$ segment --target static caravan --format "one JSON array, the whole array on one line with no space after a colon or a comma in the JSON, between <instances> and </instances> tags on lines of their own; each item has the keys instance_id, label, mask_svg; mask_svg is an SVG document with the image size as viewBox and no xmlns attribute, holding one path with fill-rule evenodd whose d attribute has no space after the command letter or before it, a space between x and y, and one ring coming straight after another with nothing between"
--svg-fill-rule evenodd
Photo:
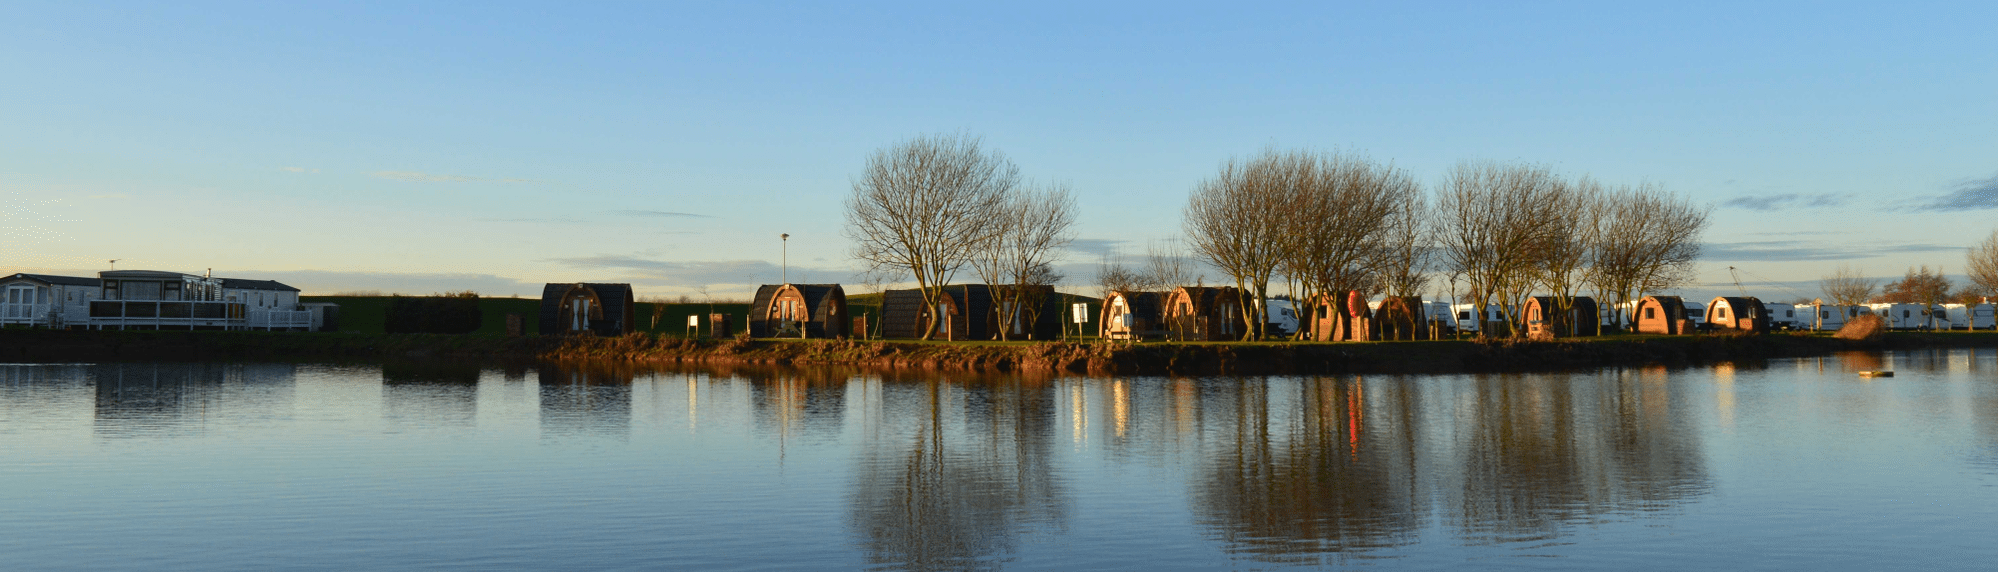
<instances>
[{"instance_id":1,"label":"static caravan","mask_svg":"<svg viewBox=\"0 0 1998 572\"><path fill-rule=\"evenodd\" d=\"M1459 331L1476 333L1483 331L1485 326L1503 324L1508 318L1500 305L1487 305L1482 312L1478 311L1475 304L1456 304L1451 306L1454 321Z\"/></svg>"},{"instance_id":2,"label":"static caravan","mask_svg":"<svg viewBox=\"0 0 1998 572\"><path fill-rule=\"evenodd\" d=\"M851 323L848 318L846 298L842 287L837 284L784 284L760 286L752 302L748 326L752 337L810 338L836 338L848 336Z\"/></svg>"},{"instance_id":3,"label":"static caravan","mask_svg":"<svg viewBox=\"0 0 1998 572\"><path fill-rule=\"evenodd\" d=\"M1947 320L1932 320L1931 312L1925 305L1905 303L1877 303L1866 305L1873 313L1884 318L1889 329L1903 330L1926 329L1933 327L1943 327L1947 325Z\"/></svg>"},{"instance_id":4,"label":"static caravan","mask_svg":"<svg viewBox=\"0 0 1998 572\"><path fill-rule=\"evenodd\" d=\"M1764 308L1768 312L1771 330L1782 330L1805 329L1809 326L1811 310L1808 306L1800 307L1794 304L1782 303L1764 303Z\"/></svg>"},{"instance_id":5,"label":"static caravan","mask_svg":"<svg viewBox=\"0 0 1998 572\"><path fill-rule=\"evenodd\" d=\"M1105 339L1126 340L1140 340L1150 338L1163 338L1166 334L1162 311L1169 292L1116 291L1109 294L1104 300L1099 329L1099 336Z\"/></svg>"},{"instance_id":6,"label":"static caravan","mask_svg":"<svg viewBox=\"0 0 1998 572\"><path fill-rule=\"evenodd\" d=\"M1968 305L1962 304L1943 304L1943 310L1947 315L1951 329L1993 329L1998 323L1994 323L1994 305L1989 303Z\"/></svg>"},{"instance_id":7,"label":"static caravan","mask_svg":"<svg viewBox=\"0 0 1998 572\"><path fill-rule=\"evenodd\" d=\"M1808 309L1804 309L1806 313L1816 311L1816 318L1803 324L1803 328L1813 328L1823 331L1834 331L1840 329L1848 321L1859 316L1870 312L1865 306L1855 305L1823 305Z\"/></svg>"},{"instance_id":8,"label":"static caravan","mask_svg":"<svg viewBox=\"0 0 1998 572\"><path fill-rule=\"evenodd\" d=\"M23 325L33 327L64 328L84 325L89 304L101 294L101 279L18 273L0 279L0 325Z\"/></svg>"},{"instance_id":9,"label":"static caravan","mask_svg":"<svg viewBox=\"0 0 1998 572\"><path fill-rule=\"evenodd\" d=\"M1295 334L1301 324L1298 314L1290 300L1276 299L1267 300L1267 307L1268 317L1266 321L1272 334L1283 335Z\"/></svg>"}]
</instances>

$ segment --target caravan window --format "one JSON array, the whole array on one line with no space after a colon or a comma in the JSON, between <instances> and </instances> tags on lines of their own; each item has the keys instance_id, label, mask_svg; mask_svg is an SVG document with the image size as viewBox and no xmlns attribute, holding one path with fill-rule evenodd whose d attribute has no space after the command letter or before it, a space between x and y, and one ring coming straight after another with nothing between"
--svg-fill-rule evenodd
<instances>
[{"instance_id":1,"label":"caravan window","mask_svg":"<svg viewBox=\"0 0 1998 572\"><path fill-rule=\"evenodd\" d=\"M1469 311L1463 311L1458 313L1458 320L1469 320L1471 319Z\"/></svg>"}]
</instances>

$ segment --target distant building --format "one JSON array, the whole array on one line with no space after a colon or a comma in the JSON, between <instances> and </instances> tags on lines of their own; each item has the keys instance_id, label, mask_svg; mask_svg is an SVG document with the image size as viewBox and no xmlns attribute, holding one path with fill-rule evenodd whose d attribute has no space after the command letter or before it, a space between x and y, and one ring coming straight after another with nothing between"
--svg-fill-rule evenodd
<instances>
[{"instance_id":1,"label":"distant building","mask_svg":"<svg viewBox=\"0 0 1998 572\"><path fill-rule=\"evenodd\" d=\"M628 283L545 283L540 311L539 328L542 335L571 335L588 333L600 336L618 336L636 331L635 304L634 292Z\"/></svg>"},{"instance_id":2,"label":"distant building","mask_svg":"<svg viewBox=\"0 0 1998 572\"><path fill-rule=\"evenodd\" d=\"M1163 314L1168 338L1179 341L1225 341L1242 339L1246 322L1242 319L1239 289L1229 287L1195 287L1179 287L1167 297Z\"/></svg>"},{"instance_id":3,"label":"distant building","mask_svg":"<svg viewBox=\"0 0 1998 572\"><path fill-rule=\"evenodd\" d=\"M1766 310L1759 299L1752 297L1717 297L1706 307L1705 320L1712 331L1734 331L1754 333L1768 333L1770 329L1770 321Z\"/></svg>"},{"instance_id":4,"label":"distant building","mask_svg":"<svg viewBox=\"0 0 1998 572\"><path fill-rule=\"evenodd\" d=\"M154 270L116 270L100 272L98 279L20 273L0 279L0 324L17 324L48 328L175 330L318 330L323 323L325 307L305 308L299 302L299 290L276 281L237 279Z\"/></svg>"},{"instance_id":5,"label":"distant building","mask_svg":"<svg viewBox=\"0 0 1998 572\"><path fill-rule=\"evenodd\" d=\"M1119 291L1110 293L1103 301L1099 331L1099 336L1105 339L1134 340L1166 337L1166 332L1163 311L1164 304L1169 292L1129 292Z\"/></svg>"},{"instance_id":6,"label":"distant building","mask_svg":"<svg viewBox=\"0 0 1998 572\"><path fill-rule=\"evenodd\" d=\"M751 305L748 327L752 337L818 338L836 338L849 336L851 327L844 290L839 284L784 284L780 285L761 285Z\"/></svg>"},{"instance_id":7,"label":"distant building","mask_svg":"<svg viewBox=\"0 0 1998 572\"><path fill-rule=\"evenodd\" d=\"M1695 323L1688 314L1688 309L1679 296L1659 296L1655 295L1645 297L1639 301L1634 312L1635 332L1643 334L1678 335L1694 333L1697 329Z\"/></svg>"},{"instance_id":8,"label":"distant building","mask_svg":"<svg viewBox=\"0 0 1998 572\"><path fill-rule=\"evenodd\" d=\"M1524 306L1524 318L1528 337L1536 339L1548 339L1560 337L1595 336L1600 335L1601 315L1594 300L1585 296L1573 296L1565 312L1561 307L1559 299L1551 296L1531 297Z\"/></svg>"}]
</instances>

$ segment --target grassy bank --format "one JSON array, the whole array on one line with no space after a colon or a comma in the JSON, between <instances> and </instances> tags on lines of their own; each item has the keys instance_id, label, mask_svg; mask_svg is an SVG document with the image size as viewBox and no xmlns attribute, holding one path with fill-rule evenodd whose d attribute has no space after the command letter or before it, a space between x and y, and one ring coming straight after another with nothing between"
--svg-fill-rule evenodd
<instances>
[{"instance_id":1,"label":"grassy bank","mask_svg":"<svg viewBox=\"0 0 1998 572\"><path fill-rule=\"evenodd\" d=\"M1342 373L1441 373L1574 370L1611 366L1686 366L1776 358L1822 356L1841 351L1946 347L1998 347L1998 332L1894 333L1871 345L1819 335L1709 336L1619 336L1551 342L1455 341L1336 343L1253 342L1245 343L963 342L689 339L643 334L609 338L466 335L222 332L82 332L0 329L0 360L17 362L319 360L363 360L434 357L485 360L546 360L647 364L756 364L798 366L832 365L949 371L1031 371L1129 375Z\"/></svg>"}]
</instances>

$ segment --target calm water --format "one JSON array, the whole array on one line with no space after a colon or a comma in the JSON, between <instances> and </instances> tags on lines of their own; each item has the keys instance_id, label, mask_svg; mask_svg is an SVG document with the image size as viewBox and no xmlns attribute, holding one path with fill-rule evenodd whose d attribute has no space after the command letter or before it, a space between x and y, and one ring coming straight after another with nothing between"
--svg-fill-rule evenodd
<instances>
[{"instance_id":1,"label":"calm water","mask_svg":"<svg viewBox=\"0 0 1998 572\"><path fill-rule=\"evenodd\" d=\"M105 364L0 366L0 570L583 569L1279 569L1297 567L1400 569L1982 569L1998 561L1998 349L1845 355L1696 370L1625 369L1582 374L1235 378L990 378L712 369L684 372L577 371L448 365ZM1856 369L1894 369L1897 378L1862 380Z\"/></svg>"}]
</instances>

